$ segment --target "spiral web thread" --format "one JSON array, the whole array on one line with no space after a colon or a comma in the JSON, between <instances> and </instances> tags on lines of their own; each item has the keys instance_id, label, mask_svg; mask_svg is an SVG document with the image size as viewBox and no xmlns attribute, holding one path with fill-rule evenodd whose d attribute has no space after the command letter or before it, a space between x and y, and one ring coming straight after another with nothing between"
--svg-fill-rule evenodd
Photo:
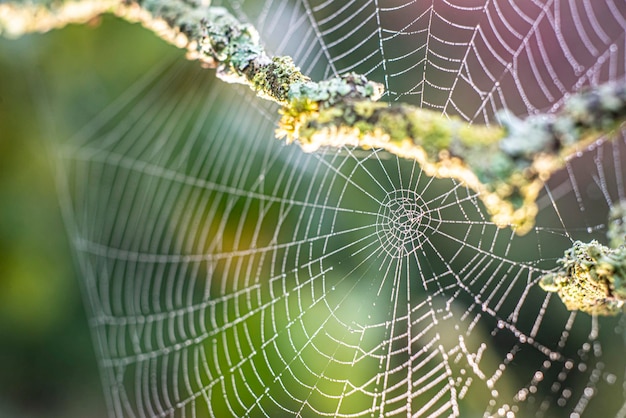
<instances>
[{"instance_id":1,"label":"spiral web thread","mask_svg":"<svg viewBox=\"0 0 626 418\"><path fill-rule=\"evenodd\" d=\"M597 318L565 310L559 299L542 291L536 283L575 240L605 239L608 208L624 197L625 139L619 131L612 142L603 136L550 180L540 198L537 226L523 238L491 224L476 195L458 183L427 177L415 163L376 150L330 149L309 155L273 139L277 109L240 88L227 85L182 58L151 71L59 149L59 188L70 235L76 251L111 417L274 416L594 416L626 416L623 318ZM492 123L495 110L506 108L521 116L558 109L566 95L606 81L625 79L626 4L616 1L348 1L265 0L224 3L241 20L254 23L271 52L292 56L304 72L320 79L354 70L386 85L385 100L409 102L477 123Z\"/></svg>"}]
</instances>

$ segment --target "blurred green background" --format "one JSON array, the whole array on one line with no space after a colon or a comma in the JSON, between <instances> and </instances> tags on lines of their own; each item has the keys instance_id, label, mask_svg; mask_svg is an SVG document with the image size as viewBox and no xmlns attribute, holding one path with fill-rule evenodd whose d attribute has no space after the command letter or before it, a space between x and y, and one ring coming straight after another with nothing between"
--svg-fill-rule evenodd
<instances>
[{"instance_id":1,"label":"blurred green background","mask_svg":"<svg viewBox=\"0 0 626 418\"><path fill-rule=\"evenodd\" d=\"M168 53L181 54L137 26L107 16L104 21L85 26L73 26L45 34L33 34L14 40L0 37L0 417L102 417L107 415L85 312L81 298L79 279L76 274L56 192L53 150L88 121L153 63ZM131 53L136 56L137 47L142 51L140 59L131 59ZM115 53L121 58L112 64L110 58Z\"/></svg>"}]
</instances>

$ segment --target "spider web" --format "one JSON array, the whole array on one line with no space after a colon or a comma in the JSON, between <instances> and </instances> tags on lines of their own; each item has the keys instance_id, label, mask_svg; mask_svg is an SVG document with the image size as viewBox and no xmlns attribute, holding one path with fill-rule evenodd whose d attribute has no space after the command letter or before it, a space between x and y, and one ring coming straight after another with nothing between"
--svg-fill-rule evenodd
<instances>
[{"instance_id":1,"label":"spider web","mask_svg":"<svg viewBox=\"0 0 626 418\"><path fill-rule=\"evenodd\" d=\"M606 241L606 217L611 206L626 196L623 182L626 147L623 131L615 133L613 142L602 137L550 180L539 199L537 226L525 237L493 225L475 193L456 182L430 178L414 163L377 150L325 149L310 155L273 139L278 109L243 89L214 80L214 74L180 58L159 64L58 149L59 190L80 270L111 417L273 416L570 416L626 416L625 321L566 311L560 299L539 289L537 281L576 239ZM521 116L558 110L569 93L607 81L625 79L626 5L619 1L347 1L267 0L229 2L225 5L240 19L255 24L270 52L287 55L316 80L353 70L385 84L387 102L407 102L477 123L491 123L497 110L506 108Z\"/></svg>"}]
</instances>

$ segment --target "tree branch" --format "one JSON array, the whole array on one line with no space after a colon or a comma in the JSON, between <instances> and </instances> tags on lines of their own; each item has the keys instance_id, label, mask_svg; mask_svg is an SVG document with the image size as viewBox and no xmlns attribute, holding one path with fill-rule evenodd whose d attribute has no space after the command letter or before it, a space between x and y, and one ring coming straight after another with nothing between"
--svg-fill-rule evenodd
<instances>
[{"instance_id":1,"label":"tree branch","mask_svg":"<svg viewBox=\"0 0 626 418\"><path fill-rule=\"evenodd\" d=\"M544 275L539 282L539 286L547 292L557 293L568 310L579 310L593 315L612 316L623 313L626 301L626 248L625 244L626 236L626 201L621 201L612 207L609 214L607 235L611 247L607 247L594 240L589 243L575 241L572 247L566 250L563 257L558 260L559 267L556 271Z\"/></svg>"},{"instance_id":2,"label":"tree branch","mask_svg":"<svg viewBox=\"0 0 626 418\"><path fill-rule=\"evenodd\" d=\"M535 115L523 121L503 111L498 116L502 127L471 125L456 117L445 118L436 112L401 104L391 106L376 101L383 95L383 86L352 73L315 83L300 71L288 56L269 57L253 26L238 21L226 9L211 6L204 0L89 0L60 2L49 0L42 3L0 3L0 32L14 37L27 32L48 30L70 23L85 22L103 13L113 13L129 21L138 21L164 39L188 51L188 58L198 60L206 67L216 68L218 77L226 81L246 84L261 97L283 105L277 136L300 144L305 151L314 151L321 147L359 146L365 148L382 148L401 157L415 159L429 176L456 179L475 191L499 227L511 226L521 235L532 228L537 210L535 201L542 187L552 173L563 168L568 157L582 149L598 136L616 129L626 117L626 89L623 85L609 84L568 99L561 113L554 115Z\"/></svg>"}]
</instances>

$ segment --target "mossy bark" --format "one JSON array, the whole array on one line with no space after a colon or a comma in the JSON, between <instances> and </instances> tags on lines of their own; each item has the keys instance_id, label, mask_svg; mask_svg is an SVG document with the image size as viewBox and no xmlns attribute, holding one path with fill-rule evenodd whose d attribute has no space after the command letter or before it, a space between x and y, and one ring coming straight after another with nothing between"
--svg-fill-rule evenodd
<instances>
[{"instance_id":1,"label":"mossy bark","mask_svg":"<svg viewBox=\"0 0 626 418\"><path fill-rule=\"evenodd\" d=\"M205 0L100 0L57 1L46 0L36 3L11 2L0 5L0 33L15 35L28 31L47 30L71 22L84 21L105 12L112 12L127 20L138 21L169 42L188 50L188 58L200 61L204 66L216 68L218 77L226 81L246 84L261 97L283 105L277 135L299 143L308 152L324 146L357 146L365 148L382 148L401 157L416 159L428 175L456 179L475 191L488 210L494 223L501 227L511 226L521 235L532 228L537 210L535 201L544 184L553 172L563 168L567 157L582 149L598 135L612 131L626 118L626 89L624 85L608 84L569 99L558 115L535 115L523 121L503 111L498 116L501 127L471 125L455 117L446 118L435 112L403 104L388 105L376 102L383 94L382 85L357 74L349 74L316 83L301 72L289 56L270 57L266 52L254 27L235 18L225 8L213 7Z\"/></svg>"}]
</instances>

